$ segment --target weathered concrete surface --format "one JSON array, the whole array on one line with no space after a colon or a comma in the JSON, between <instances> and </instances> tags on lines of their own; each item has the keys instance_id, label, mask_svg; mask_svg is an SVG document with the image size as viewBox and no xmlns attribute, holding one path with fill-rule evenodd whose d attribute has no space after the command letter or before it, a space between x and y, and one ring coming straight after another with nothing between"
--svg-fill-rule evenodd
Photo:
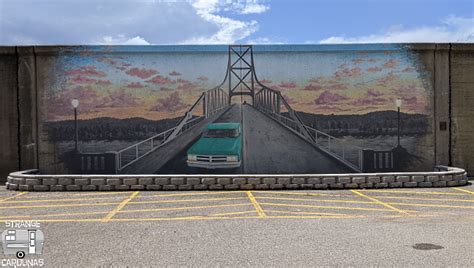
<instances>
[{"instance_id":1,"label":"weathered concrete surface","mask_svg":"<svg viewBox=\"0 0 474 268\"><path fill-rule=\"evenodd\" d=\"M463 166L470 174L474 174L474 44L452 44L450 59L451 74L450 78L451 90L451 117L452 121L451 138L451 160L453 165Z\"/></svg>"},{"instance_id":2,"label":"weathered concrete surface","mask_svg":"<svg viewBox=\"0 0 474 268\"><path fill-rule=\"evenodd\" d=\"M17 75L18 65L15 47L0 47L0 130L0 159L0 182L5 182L8 174L14 170L20 168L20 161L18 151L18 138L19 134L18 123L18 110L16 105L18 100L17 83Z\"/></svg>"}]
</instances>

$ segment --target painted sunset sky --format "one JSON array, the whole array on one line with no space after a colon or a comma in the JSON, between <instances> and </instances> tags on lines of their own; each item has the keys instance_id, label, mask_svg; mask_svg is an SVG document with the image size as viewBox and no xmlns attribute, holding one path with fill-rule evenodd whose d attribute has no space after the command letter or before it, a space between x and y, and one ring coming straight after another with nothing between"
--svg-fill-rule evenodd
<instances>
[{"instance_id":1,"label":"painted sunset sky","mask_svg":"<svg viewBox=\"0 0 474 268\"><path fill-rule=\"evenodd\" d=\"M221 83L225 76L227 61L227 50L188 46L176 46L163 52L163 47L148 47L144 53L107 51L107 47L91 47L101 51L97 53L88 53L87 49L80 54L60 54L54 64L47 82L49 89L44 97L48 100L46 119L50 121L67 120L72 119L72 109L70 101L76 97L80 102L79 109L80 119L88 119L101 117L124 118L140 117L152 120L157 120L182 116L202 92L212 88ZM281 91L287 101L295 110L315 114L362 114L370 112L395 109L395 99L399 98L403 99L402 112L429 114L428 91L423 80L426 75L418 62L416 55L409 50L396 47L369 50L365 47L350 49L352 45L345 45L343 51L320 49L324 46L304 46L308 49L295 46L280 46L287 49L272 50L261 46L254 46L254 60L258 79L267 86Z\"/></svg>"}]
</instances>

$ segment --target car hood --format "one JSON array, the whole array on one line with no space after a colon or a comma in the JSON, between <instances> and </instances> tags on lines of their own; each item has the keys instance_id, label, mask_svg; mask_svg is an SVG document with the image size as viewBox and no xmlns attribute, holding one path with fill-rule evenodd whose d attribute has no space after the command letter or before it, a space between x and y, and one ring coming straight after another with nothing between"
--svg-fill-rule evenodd
<instances>
[{"instance_id":1,"label":"car hood","mask_svg":"<svg viewBox=\"0 0 474 268\"><path fill-rule=\"evenodd\" d=\"M241 141L241 137L235 138L201 138L188 150L187 154L198 155L240 155Z\"/></svg>"}]
</instances>

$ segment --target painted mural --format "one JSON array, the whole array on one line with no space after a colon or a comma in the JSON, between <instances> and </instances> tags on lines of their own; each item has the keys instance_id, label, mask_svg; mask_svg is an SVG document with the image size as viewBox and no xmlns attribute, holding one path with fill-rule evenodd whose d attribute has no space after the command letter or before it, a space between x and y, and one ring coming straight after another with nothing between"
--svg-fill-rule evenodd
<instances>
[{"instance_id":1,"label":"painted mural","mask_svg":"<svg viewBox=\"0 0 474 268\"><path fill-rule=\"evenodd\" d=\"M46 87L41 96L40 114L41 150L52 156L40 166L48 172L126 174L240 174L330 173L431 170L433 165L432 108L431 74L425 70L418 55L407 46L397 45L277 45L255 46L171 46L89 47L66 48L50 60L42 83Z\"/></svg>"}]
</instances>

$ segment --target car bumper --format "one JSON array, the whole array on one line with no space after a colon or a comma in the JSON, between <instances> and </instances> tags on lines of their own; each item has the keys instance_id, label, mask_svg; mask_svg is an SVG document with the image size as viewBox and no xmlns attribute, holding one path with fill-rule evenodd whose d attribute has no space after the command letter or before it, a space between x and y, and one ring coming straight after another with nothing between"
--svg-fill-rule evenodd
<instances>
[{"instance_id":1,"label":"car bumper","mask_svg":"<svg viewBox=\"0 0 474 268\"><path fill-rule=\"evenodd\" d=\"M187 160L187 165L190 167L194 167L210 169L227 168L236 168L241 166L241 161L237 162L211 162L197 161L193 161Z\"/></svg>"}]
</instances>

